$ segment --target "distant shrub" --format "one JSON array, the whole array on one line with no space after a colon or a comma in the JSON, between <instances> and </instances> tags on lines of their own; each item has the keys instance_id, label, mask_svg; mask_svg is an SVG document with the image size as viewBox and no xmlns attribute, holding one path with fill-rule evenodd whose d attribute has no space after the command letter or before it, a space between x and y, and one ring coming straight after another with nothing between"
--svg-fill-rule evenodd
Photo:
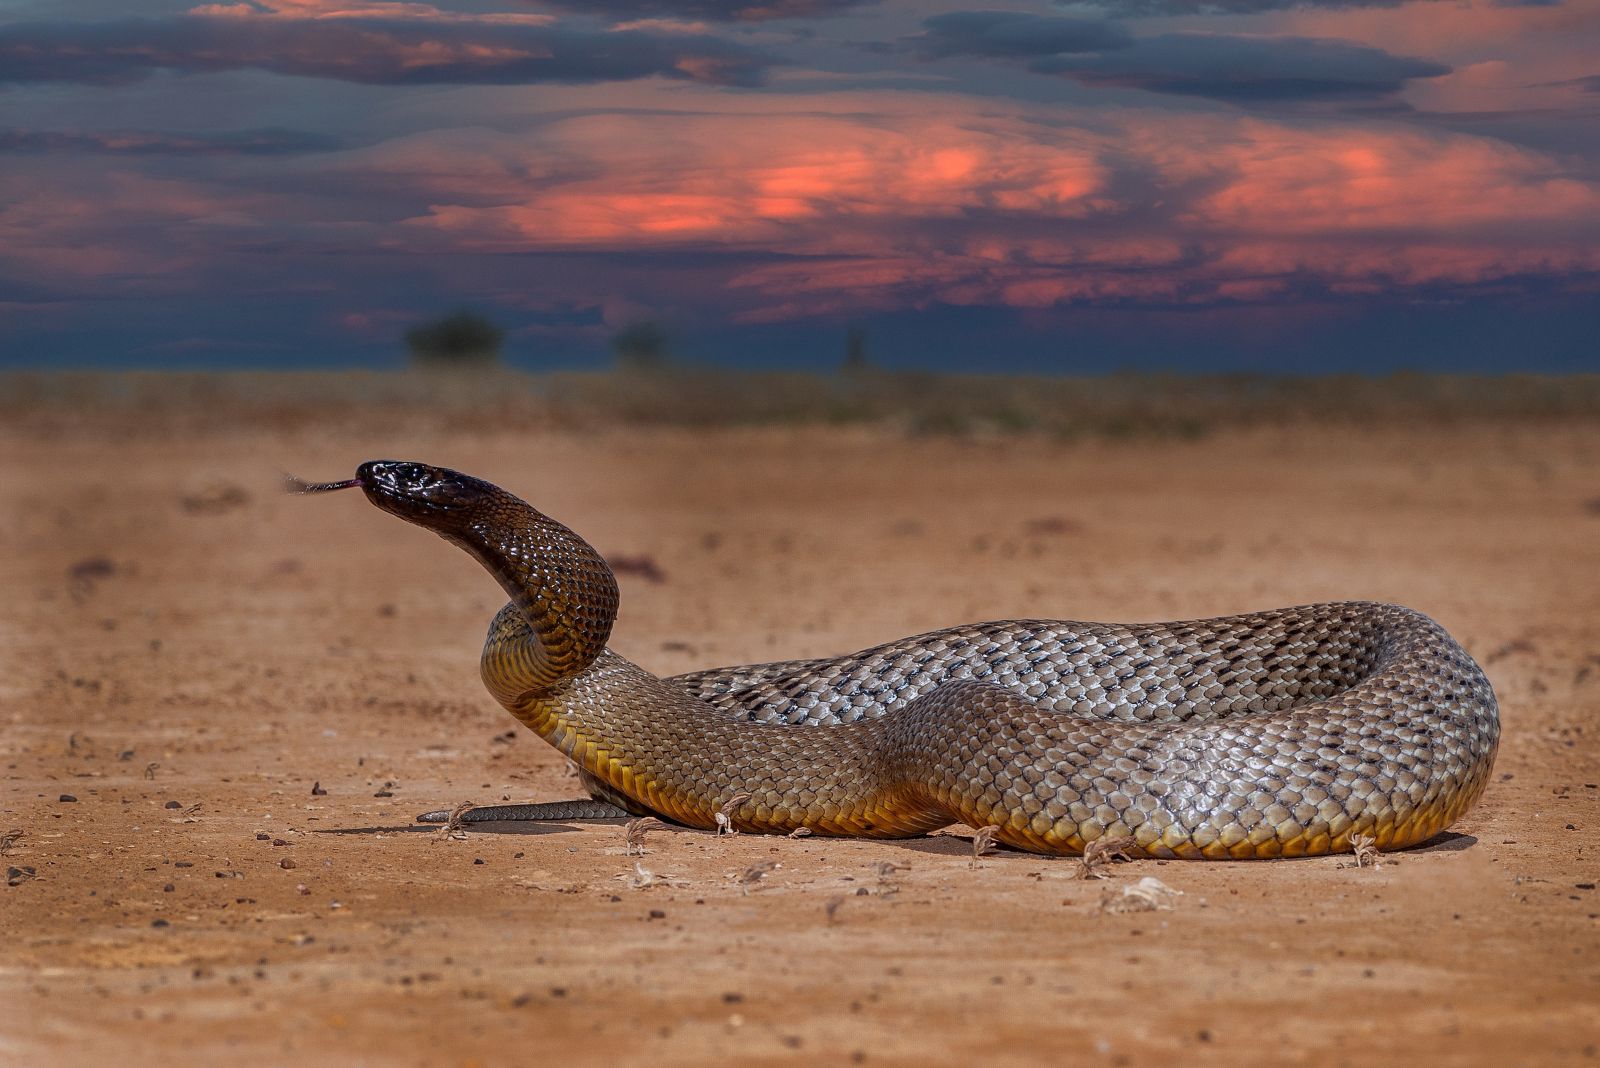
<instances>
[{"instance_id":1,"label":"distant shrub","mask_svg":"<svg viewBox=\"0 0 1600 1068\"><path fill-rule=\"evenodd\" d=\"M858 372L866 369L871 365L868 353L866 328L860 324L853 324L848 327L846 337L846 351L842 369L848 372Z\"/></svg>"},{"instance_id":2,"label":"distant shrub","mask_svg":"<svg viewBox=\"0 0 1600 1068\"><path fill-rule=\"evenodd\" d=\"M413 358L418 364L437 365L483 365L497 362L505 331L481 315L464 308L431 323L425 323L408 330L404 336Z\"/></svg>"},{"instance_id":3,"label":"distant shrub","mask_svg":"<svg viewBox=\"0 0 1600 1068\"><path fill-rule=\"evenodd\" d=\"M620 367L631 370L649 370L663 368L667 362L667 335L659 325L649 320L638 320L626 326L613 337L612 343Z\"/></svg>"}]
</instances>

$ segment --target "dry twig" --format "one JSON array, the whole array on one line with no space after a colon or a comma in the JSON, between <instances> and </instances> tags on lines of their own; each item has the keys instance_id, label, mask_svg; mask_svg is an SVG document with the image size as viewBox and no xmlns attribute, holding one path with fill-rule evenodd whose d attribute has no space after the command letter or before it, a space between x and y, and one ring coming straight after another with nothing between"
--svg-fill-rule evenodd
<instances>
[{"instance_id":1,"label":"dry twig","mask_svg":"<svg viewBox=\"0 0 1600 1068\"><path fill-rule=\"evenodd\" d=\"M1127 852L1136 842L1130 835L1098 839L1088 844L1082 855L1076 877L1080 879L1098 879L1108 877L1104 870L1114 859L1131 860Z\"/></svg>"}]
</instances>

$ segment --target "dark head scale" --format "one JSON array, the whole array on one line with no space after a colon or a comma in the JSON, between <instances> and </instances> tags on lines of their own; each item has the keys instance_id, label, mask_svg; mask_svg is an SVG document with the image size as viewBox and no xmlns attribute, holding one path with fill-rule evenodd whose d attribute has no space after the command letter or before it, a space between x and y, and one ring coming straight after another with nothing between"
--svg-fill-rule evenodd
<instances>
[{"instance_id":1,"label":"dark head scale","mask_svg":"<svg viewBox=\"0 0 1600 1068\"><path fill-rule=\"evenodd\" d=\"M353 479L323 483L308 483L292 476L286 476L287 487L292 494L313 494L358 487L362 489L370 501L384 511L447 535L463 530L483 514L509 498L508 494L488 482L445 468L409 461L378 460L361 463Z\"/></svg>"},{"instance_id":2,"label":"dark head scale","mask_svg":"<svg viewBox=\"0 0 1600 1068\"><path fill-rule=\"evenodd\" d=\"M355 480L372 503L386 512L446 534L465 528L484 512L509 496L492 484L450 469L409 461L378 460L365 462L358 467Z\"/></svg>"}]
</instances>

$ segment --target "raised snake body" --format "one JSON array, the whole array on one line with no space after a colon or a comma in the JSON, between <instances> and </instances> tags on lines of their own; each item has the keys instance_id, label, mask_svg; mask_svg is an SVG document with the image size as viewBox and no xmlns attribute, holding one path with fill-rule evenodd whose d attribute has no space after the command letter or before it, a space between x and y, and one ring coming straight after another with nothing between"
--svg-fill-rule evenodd
<instances>
[{"instance_id":1,"label":"raised snake body","mask_svg":"<svg viewBox=\"0 0 1600 1068\"><path fill-rule=\"evenodd\" d=\"M508 711L572 759L601 799L696 827L715 827L721 810L739 830L883 837L913 836L954 822L995 827L998 840L1039 853L1076 853L1101 836L1131 836L1136 855L1194 858L1274 857L1349 851L1355 835L1371 836L1378 849L1404 848L1437 834L1469 808L1486 786L1499 735L1495 695L1477 664L1438 624L1411 609L1362 601L1312 605L1197 621L1122 625L1052 621L1000 621L934 631L838 658L725 668L660 679L605 647L619 599L615 579L599 555L573 532L492 484L429 465L381 461L363 464L354 480L309 489L360 486L378 507L446 536L485 565L513 598L492 622L480 664L485 685Z\"/></svg>"}]
</instances>

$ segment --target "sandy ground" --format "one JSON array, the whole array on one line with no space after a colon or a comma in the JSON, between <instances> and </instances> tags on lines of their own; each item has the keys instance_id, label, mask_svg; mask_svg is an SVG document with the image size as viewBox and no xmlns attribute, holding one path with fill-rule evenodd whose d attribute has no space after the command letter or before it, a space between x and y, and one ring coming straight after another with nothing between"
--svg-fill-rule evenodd
<instances>
[{"instance_id":1,"label":"sandy ground","mask_svg":"<svg viewBox=\"0 0 1600 1068\"><path fill-rule=\"evenodd\" d=\"M5 786L0 828L20 831L3 859L17 885L0 888L0 1060L13 1063L650 1064L1521 1064L1600 1063L1600 479L1600 426L1578 423L1249 430L1186 442L909 439L886 432L625 430L499 435L481 426L237 427L188 436L20 421L0 430L0 712ZM1505 734L1490 790L1447 839L1360 870L1337 858L1232 864L1136 861L1102 883L1077 881L1075 861L1004 852L972 863L968 829L893 843L654 832L639 863L657 878L643 889L614 822L476 832L459 841L410 824L416 812L457 802L573 797L562 759L497 708L476 679L477 647L501 594L466 556L348 495L294 500L274 492L279 469L328 480L382 455L454 465L513 488L614 556L652 558L662 580L626 573L615 648L664 674L715 664L834 653L957 621L1014 616L1131 620L1195 617L1337 598L1393 599L1433 614L1484 663L1501 698ZM1105 913L1101 899L1148 875L1182 892L1169 912ZM763 860L781 864L751 889L737 875Z\"/></svg>"}]
</instances>

